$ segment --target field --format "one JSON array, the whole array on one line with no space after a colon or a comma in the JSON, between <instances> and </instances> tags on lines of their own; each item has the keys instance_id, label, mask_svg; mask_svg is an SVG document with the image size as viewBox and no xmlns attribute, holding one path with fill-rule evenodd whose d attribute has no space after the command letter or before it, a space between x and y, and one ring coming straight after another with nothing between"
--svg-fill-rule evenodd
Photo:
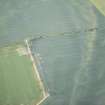
<instances>
[{"instance_id":1,"label":"field","mask_svg":"<svg viewBox=\"0 0 105 105\"><path fill-rule=\"evenodd\" d=\"M0 48L0 105L32 105L38 102L42 97L42 93L36 77L36 75L33 69L31 60L30 59L25 48L21 45L17 45L15 46Z\"/></svg>"},{"instance_id":2,"label":"field","mask_svg":"<svg viewBox=\"0 0 105 105\"><path fill-rule=\"evenodd\" d=\"M105 17L105 1L103 0L90 0L96 7Z\"/></svg>"}]
</instances>

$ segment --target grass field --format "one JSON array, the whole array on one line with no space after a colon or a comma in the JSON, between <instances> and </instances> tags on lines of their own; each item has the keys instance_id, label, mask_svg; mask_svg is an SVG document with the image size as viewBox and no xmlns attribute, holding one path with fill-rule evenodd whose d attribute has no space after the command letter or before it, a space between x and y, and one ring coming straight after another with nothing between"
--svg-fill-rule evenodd
<instances>
[{"instance_id":1,"label":"grass field","mask_svg":"<svg viewBox=\"0 0 105 105\"><path fill-rule=\"evenodd\" d=\"M18 51L15 49L19 48L16 46L12 46L14 47L9 47L1 48L0 51L0 105L32 105L38 102L42 97L42 93L38 83L37 78L35 78L35 72L33 70L32 63L30 59L27 55L20 55Z\"/></svg>"},{"instance_id":2,"label":"grass field","mask_svg":"<svg viewBox=\"0 0 105 105\"><path fill-rule=\"evenodd\" d=\"M105 16L105 0L90 0L101 13Z\"/></svg>"}]
</instances>

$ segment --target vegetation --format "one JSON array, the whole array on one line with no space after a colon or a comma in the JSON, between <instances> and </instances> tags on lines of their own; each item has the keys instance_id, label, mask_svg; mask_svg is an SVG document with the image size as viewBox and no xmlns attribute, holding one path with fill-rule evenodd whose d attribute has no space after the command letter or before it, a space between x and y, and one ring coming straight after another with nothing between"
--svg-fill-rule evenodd
<instances>
[{"instance_id":1,"label":"vegetation","mask_svg":"<svg viewBox=\"0 0 105 105\"><path fill-rule=\"evenodd\" d=\"M42 96L41 90L38 83L37 78L35 78L35 76L33 72L32 62L31 61L27 55L18 55L20 54L16 51L17 47L15 49L11 47L7 47L2 49L3 53L1 54L0 55L0 105L32 105L34 103L38 102Z\"/></svg>"},{"instance_id":2,"label":"vegetation","mask_svg":"<svg viewBox=\"0 0 105 105\"><path fill-rule=\"evenodd\" d=\"M100 12L104 15L105 15L105 0L90 0Z\"/></svg>"}]
</instances>

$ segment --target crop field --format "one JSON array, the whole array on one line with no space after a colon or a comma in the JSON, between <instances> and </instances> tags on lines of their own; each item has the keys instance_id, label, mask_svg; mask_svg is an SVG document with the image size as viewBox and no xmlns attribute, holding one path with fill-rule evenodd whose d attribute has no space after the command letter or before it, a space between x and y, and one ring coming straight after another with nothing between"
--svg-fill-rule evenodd
<instances>
[{"instance_id":1,"label":"crop field","mask_svg":"<svg viewBox=\"0 0 105 105\"><path fill-rule=\"evenodd\" d=\"M22 41L26 39L32 39L29 44L29 48L32 52L33 57L28 56L23 44L18 44L8 47L0 48L0 105L36 105L36 103L42 103L39 105L105 105L105 0L0 0L0 47ZM37 65L38 73L40 73L41 80L44 84L44 89L42 89L38 81L36 73L33 71L37 69L33 65L32 58L36 58L33 60ZM42 98L44 92L48 93L48 97ZM26 43L27 48L28 50L28 46Z\"/></svg>"},{"instance_id":2,"label":"crop field","mask_svg":"<svg viewBox=\"0 0 105 105\"><path fill-rule=\"evenodd\" d=\"M15 46L0 48L0 105L32 105L36 103L42 98L42 94L41 89L38 82L37 78L32 66L32 63L28 55L27 56L27 51L23 45L17 45Z\"/></svg>"},{"instance_id":3,"label":"crop field","mask_svg":"<svg viewBox=\"0 0 105 105\"><path fill-rule=\"evenodd\" d=\"M103 0L90 0L96 7L104 16L105 14L105 1Z\"/></svg>"}]
</instances>

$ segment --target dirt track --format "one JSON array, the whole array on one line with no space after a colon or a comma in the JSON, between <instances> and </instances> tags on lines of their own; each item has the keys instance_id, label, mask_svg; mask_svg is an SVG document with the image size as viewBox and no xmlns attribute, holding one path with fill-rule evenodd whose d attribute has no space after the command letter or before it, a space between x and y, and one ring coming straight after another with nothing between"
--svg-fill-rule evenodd
<instances>
[{"instance_id":1,"label":"dirt track","mask_svg":"<svg viewBox=\"0 0 105 105\"><path fill-rule=\"evenodd\" d=\"M36 64L31 52L30 47L28 43L28 40L25 40L25 42L27 46L27 48L28 54L32 62L33 67L34 69L33 70L35 75L37 76L38 82L43 94L43 98L35 105L40 105L48 96L49 98L49 93L46 92L42 81L39 73L37 69Z\"/></svg>"}]
</instances>

